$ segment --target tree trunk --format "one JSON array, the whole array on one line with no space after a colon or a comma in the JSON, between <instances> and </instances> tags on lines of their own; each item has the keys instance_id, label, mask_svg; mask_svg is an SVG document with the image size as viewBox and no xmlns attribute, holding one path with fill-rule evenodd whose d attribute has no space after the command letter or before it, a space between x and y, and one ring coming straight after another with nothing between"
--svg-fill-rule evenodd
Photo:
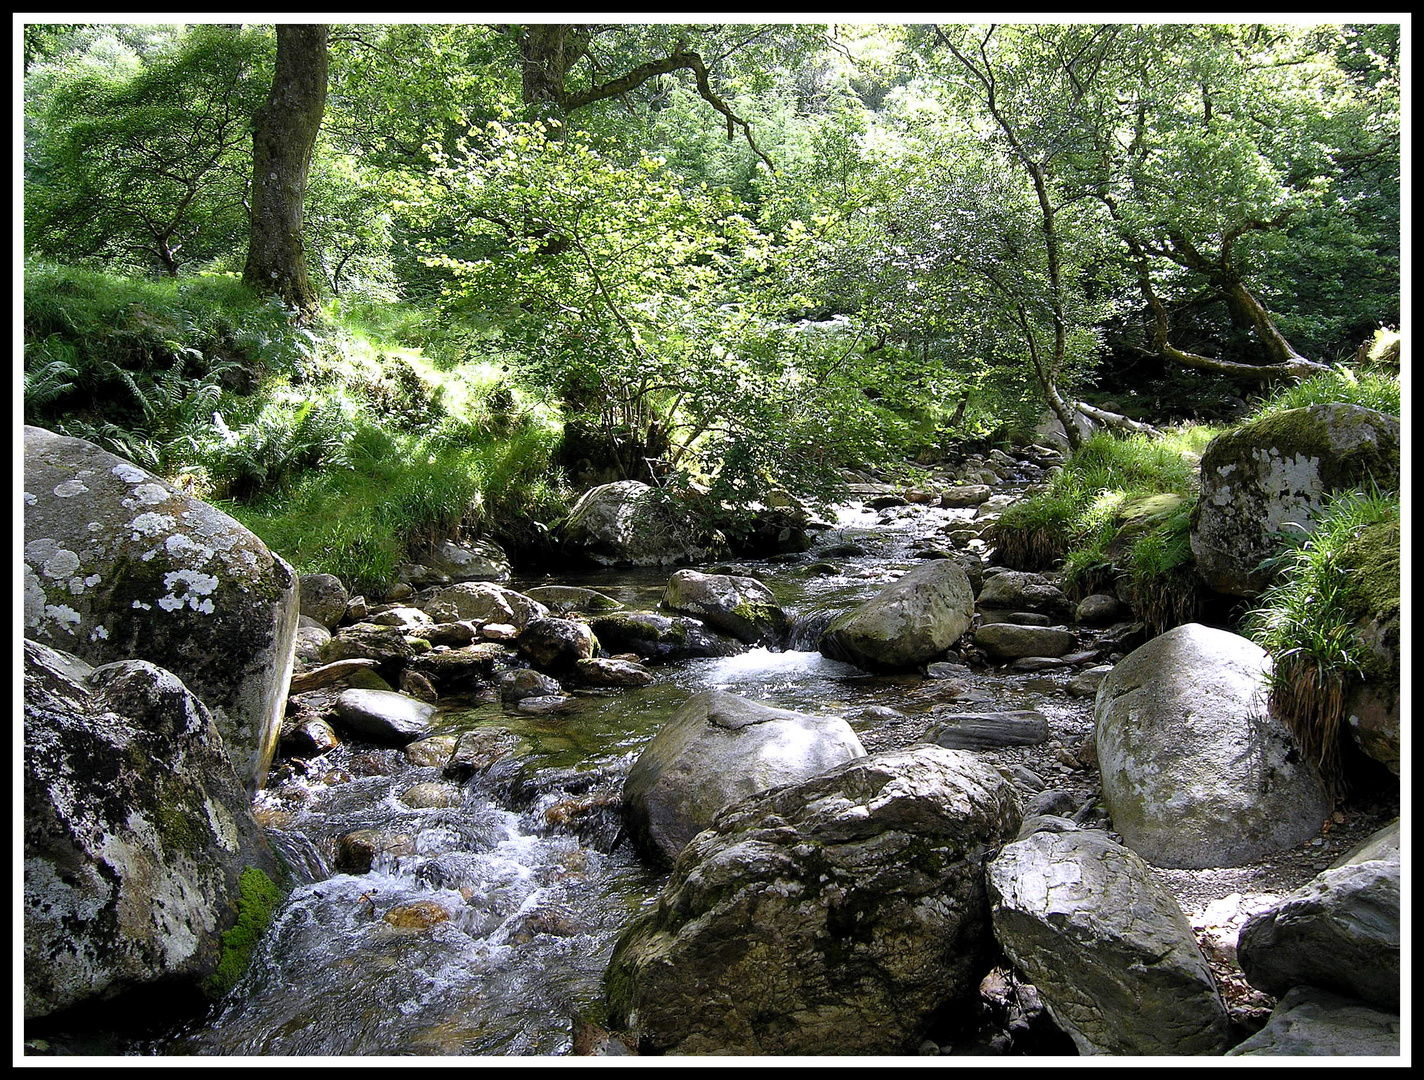
<instances>
[{"instance_id":1,"label":"tree trunk","mask_svg":"<svg viewBox=\"0 0 1424 1080\"><path fill-rule=\"evenodd\" d=\"M278 296L288 305L304 312L314 309L318 299L309 279L302 237L303 207L313 147L322 121L327 87L327 25L278 25L275 73L270 97L254 118L254 164L249 251L243 281L257 291Z\"/></svg>"}]
</instances>

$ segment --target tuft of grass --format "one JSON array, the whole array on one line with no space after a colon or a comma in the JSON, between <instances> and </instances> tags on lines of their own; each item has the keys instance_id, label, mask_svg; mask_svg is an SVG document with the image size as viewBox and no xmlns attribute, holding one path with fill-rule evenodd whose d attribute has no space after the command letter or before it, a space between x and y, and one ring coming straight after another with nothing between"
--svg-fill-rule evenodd
<instances>
[{"instance_id":1,"label":"tuft of grass","mask_svg":"<svg viewBox=\"0 0 1424 1080\"><path fill-rule=\"evenodd\" d=\"M1315 529L1276 560L1280 574L1249 614L1243 631L1271 654L1275 663L1270 680L1270 708L1291 730L1303 753L1317 766L1333 797L1339 800L1348 790L1341 759L1345 705L1351 685L1366 676L1388 678L1390 673L1371 670L1373 657L1355 628L1363 613L1398 604L1398 556L1400 501L1398 493L1351 491L1334 496L1315 522ZM1354 546L1364 532L1378 525L1393 525L1393 551L1376 560L1373 574L1362 573ZM1378 595L1381 581L1389 585L1392 558L1393 597Z\"/></svg>"},{"instance_id":2,"label":"tuft of grass","mask_svg":"<svg viewBox=\"0 0 1424 1080\"><path fill-rule=\"evenodd\" d=\"M1396 416L1401 412L1400 387L1398 378L1382 371L1356 372L1347 367L1341 366L1280 390L1262 402L1252 413L1250 420L1282 411L1335 402L1353 404Z\"/></svg>"}]
</instances>

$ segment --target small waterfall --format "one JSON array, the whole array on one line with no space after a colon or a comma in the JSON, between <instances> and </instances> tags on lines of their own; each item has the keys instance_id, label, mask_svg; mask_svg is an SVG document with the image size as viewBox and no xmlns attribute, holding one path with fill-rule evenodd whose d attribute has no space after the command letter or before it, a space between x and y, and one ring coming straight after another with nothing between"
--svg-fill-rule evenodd
<instances>
[{"instance_id":1,"label":"small waterfall","mask_svg":"<svg viewBox=\"0 0 1424 1080\"><path fill-rule=\"evenodd\" d=\"M295 884L306 885L321 881L331 876L331 871L318 846L302 832L285 832L269 828L266 832L267 840L289 872Z\"/></svg>"},{"instance_id":2,"label":"small waterfall","mask_svg":"<svg viewBox=\"0 0 1424 1080\"><path fill-rule=\"evenodd\" d=\"M815 652L819 650L821 636L832 621L842 613L841 609L831 608L818 608L791 617L787 632L785 648L789 651Z\"/></svg>"}]
</instances>

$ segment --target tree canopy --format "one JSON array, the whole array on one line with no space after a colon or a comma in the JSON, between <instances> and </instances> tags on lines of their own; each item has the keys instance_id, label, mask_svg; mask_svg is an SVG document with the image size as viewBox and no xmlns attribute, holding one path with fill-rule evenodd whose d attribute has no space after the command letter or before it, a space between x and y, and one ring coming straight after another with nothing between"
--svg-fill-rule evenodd
<instances>
[{"instance_id":1,"label":"tree canopy","mask_svg":"<svg viewBox=\"0 0 1424 1080\"><path fill-rule=\"evenodd\" d=\"M995 25L645 24L331 24L294 54L271 26L26 25L25 245L31 255L163 275L241 272L261 288L298 255L310 269L310 291L276 289L291 304L413 304L445 348L495 351L628 475L697 476L733 502L899 446L908 431L955 438L1050 409L1067 427L1142 424L1099 401L1119 371L1186 367L1246 392L1327 368L1399 314L1399 24L1036 24ZM282 212L291 246L255 271L264 175L301 172ZM262 131L287 130L299 114L307 131L280 169L264 164ZM279 114L276 88L305 77L308 111Z\"/></svg>"}]
</instances>

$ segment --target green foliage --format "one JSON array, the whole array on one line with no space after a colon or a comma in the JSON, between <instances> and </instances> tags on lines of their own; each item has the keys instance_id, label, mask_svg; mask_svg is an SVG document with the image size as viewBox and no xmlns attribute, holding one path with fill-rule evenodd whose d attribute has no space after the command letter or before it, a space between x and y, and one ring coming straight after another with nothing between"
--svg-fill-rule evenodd
<instances>
[{"instance_id":1,"label":"green foliage","mask_svg":"<svg viewBox=\"0 0 1424 1080\"><path fill-rule=\"evenodd\" d=\"M1391 676L1371 669L1370 645L1358 632L1357 622L1362 614L1386 612L1392 599L1369 592L1380 583L1367 581L1351 548L1365 532L1379 525L1392 525L1393 607L1398 608L1399 493L1351 491L1335 495L1315 522L1314 530L1276 560L1278 575L1249 615L1243 631L1272 655L1274 664L1270 682L1272 711L1290 727L1306 756L1315 763L1337 797L1344 790L1339 741L1350 736L1343 730L1346 690L1368 672L1375 679ZM1374 560L1384 570L1376 577L1389 579L1389 558Z\"/></svg>"},{"instance_id":2,"label":"green foliage","mask_svg":"<svg viewBox=\"0 0 1424 1080\"><path fill-rule=\"evenodd\" d=\"M1280 390L1259 404L1249 418L1254 419L1279 412L1313 405L1340 402L1362 406L1395 416L1401 415L1399 380L1387 374L1368 372L1357 373L1342 365L1328 372Z\"/></svg>"},{"instance_id":3,"label":"green foliage","mask_svg":"<svg viewBox=\"0 0 1424 1080\"><path fill-rule=\"evenodd\" d=\"M36 103L26 164L26 248L32 252L68 258L82 255L121 260L175 276L182 266L240 247L246 235L245 185L250 181L250 119L263 94L264 36L196 24L135 64L110 67L67 65L45 73L43 97Z\"/></svg>"},{"instance_id":4,"label":"green foliage","mask_svg":"<svg viewBox=\"0 0 1424 1080\"><path fill-rule=\"evenodd\" d=\"M1198 456L1214 433L1210 428L1186 427L1160 440L1138 435L1122 438L1103 433L1091 437L1039 494L1008 508L992 527L998 562L1017 569L1041 569L1061 561L1067 585L1079 595L1113 587L1125 577L1137 615L1157 634L1192 619L1200 607L1200 587L1193 578L1188 537L1190 516L1196 497Z\"/></svg>"}]
</instances>

